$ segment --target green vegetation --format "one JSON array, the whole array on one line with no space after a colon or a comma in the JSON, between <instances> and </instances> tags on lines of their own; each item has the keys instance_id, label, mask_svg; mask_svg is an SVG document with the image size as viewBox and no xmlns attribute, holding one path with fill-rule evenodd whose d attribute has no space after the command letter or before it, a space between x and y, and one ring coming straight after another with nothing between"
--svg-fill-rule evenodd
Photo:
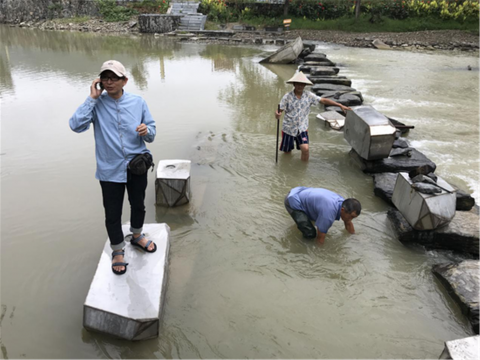
<instances>
[{"instance_id":1,"label":"green vegetation","mask_svg":"<svg viewBox=\"0 0 480 360\"><path fill-rule=\"evenodd\" d=\"M155 13L164 14L166 13L170 5L170 0L143 0L141 1L132 3L127 5L127 6L136 10L140 13L147 13L151 14Z\"/></svg>"},{"instance_id":2,"label":"green vegetation","mask_svg":"<svg viewBox=\"0 0 480 360\"><path fill-rule=\"evenodd\" d=\"M355 5L355 0L288 0L288 14L284 15L285 8L284 4L259 3L249 0L201 0L200 11L208 15L208 20L213 22L222 23L239 21L245 24L257 26L281 25L284 18L293 18L292 29L298 29L339 30L363 32L394 31L410 31L444 29L457 29L478 31L479 23L479 0L362 0L360 10L361 16L356 22L354 17Z\"/></svg>"},{"instance_id":3,"label":"green vegetation","mask_svg":"<svg viewBox=\"0 0 480 360\"><path fill-rule=\"evenodd\" d=\"M139 14L135 9L128 7L121 6L117 5L116 0L95 0L98 7L100 13L104 19L108 22L127 21L134 15Z\"/></svg>"},{"instance_id":4,"label":"green vegetation","mask_svg":"<svg viewBox=\"0 0 480 360\"><path fill-rule=\"evenodd\" d=\"M382 17L379 21L372 24L370 15L361 15L357 21L352 17L344 17L336 19L319 21L315 20L301 19L292 18L291 29L332 30L338 30L352 32L407 32L431 30L468 30L478 34L478 22L473 21L467 22L460 22L453 20L443 20L436 18L429 17L415 18L408 18L403 20L393 19L386 17Z\"/></svg>"}]
</instances>

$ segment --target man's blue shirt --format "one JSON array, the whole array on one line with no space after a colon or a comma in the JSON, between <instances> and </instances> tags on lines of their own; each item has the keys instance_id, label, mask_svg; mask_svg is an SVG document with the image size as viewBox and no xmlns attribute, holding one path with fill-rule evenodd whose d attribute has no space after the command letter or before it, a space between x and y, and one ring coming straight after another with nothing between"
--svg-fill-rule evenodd
<instances>
[{"instance_id":1,"label":"man's blue shirt","mask_svg":"<svg viewBox=\"0 0 480 360\"><path fill-rule=\"evenodd\" d=\"M138 154L151 152L146 148L145 142L153 142L156 134L156 128L155 123L143 98L137 95L131 94L124 91L123 96L116 100L104 92L98 99L94 99L89 96L85 101L76 111L70 120L70 126L73 131L80 133L89 129L93 122L96 150L97 171L95 176L98 180L121 183L127 183L127 168L129 161ZM142 123L147 126L148 134L142 137L136 132L136 128Z\"/></svg>"},{"instance_id":2,"label":"man's blue shirt","mask_svg":"<svg viewBox=\"0 0 480 360\"><path fill-rule=\"evenodd\" d=\"M302 211L306 213L309 219L316 222L315 224L320 232L327 233L328 229L332 226L333 222L340 219L340 212L344 199L343 197L333 192L326 189L318 188L296 187L289 192L288 201L292 209Z\"/></svg>"}]
</instances>

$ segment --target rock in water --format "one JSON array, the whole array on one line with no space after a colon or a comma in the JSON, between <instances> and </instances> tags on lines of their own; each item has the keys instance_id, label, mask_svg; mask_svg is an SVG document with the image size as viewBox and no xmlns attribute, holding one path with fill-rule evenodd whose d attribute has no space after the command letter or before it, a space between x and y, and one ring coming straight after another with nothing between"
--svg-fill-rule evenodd
<instances>
[{"instance_id":1,"label":"rock in water","mask_svg":"<svg viewBox=\"0 0 480 360\"><path fill-rule=\"evenodd\" d=\"M390 46L386 44L380 40L379 39L375 39L372 43L377 49L380 49L385 50L390 49Z\"/></svg>"},{"instance_id":2,"label":"rock in water","mask_svg":"<svg viewBox=\"0 0 480 360\"><path fill-rule=\"evenodd\" d=\"M394 229L400 241L405 244L416 243L421 245L428 249L447 250L453 251L457 253L472 256L478 260L479 254L479 215L472 211L465 211L457 212L452 220L446 225L434 230L427 230L421 231L413 229L402 214L396 209L390 209L387 213L387 217L391 222Z\"/></svg>"},{"instance_id":3,"label":"rock in water","mask_svg":"<svg viewBox=\"0 0 480 360\"><path fill-rule=\"evenodd\" d=\"M462 312L466 315L470 322L473 330L476 334L479 334L479 300L480 266L478 261L472 260L467 260L457 264L442 264L434 266L432 271L440 280L455 301L460 305Z\"/></svg>"}]
</instances>

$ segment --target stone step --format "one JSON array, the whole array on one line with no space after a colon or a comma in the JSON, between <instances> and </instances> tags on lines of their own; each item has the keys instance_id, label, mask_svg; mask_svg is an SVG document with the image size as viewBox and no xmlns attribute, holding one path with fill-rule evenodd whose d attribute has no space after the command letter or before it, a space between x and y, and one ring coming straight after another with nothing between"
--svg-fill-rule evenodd
<instances>
[{"instance_id":1,"label":"stone step","mask_svg":"<svg viewBox=\"0 0 480 360\"><path fill-rule=\"evenodd\" d=\"M84 311L83 324L86 329L108 334L118 338L129 340L143 340L158 337L159 327L165 296L169 248L169 236L170 230L167 224L144 224L144 232L149 240L153 240L158 247L155 253L146 253L127 242L125 249L125 262L129 263L126 274L116 276L111 269L112 253L109 240L107 240L101 254L99 262L84 305ZM123 234L129 234L130 225L122 225Z\"/></svg>"}]
</instances>

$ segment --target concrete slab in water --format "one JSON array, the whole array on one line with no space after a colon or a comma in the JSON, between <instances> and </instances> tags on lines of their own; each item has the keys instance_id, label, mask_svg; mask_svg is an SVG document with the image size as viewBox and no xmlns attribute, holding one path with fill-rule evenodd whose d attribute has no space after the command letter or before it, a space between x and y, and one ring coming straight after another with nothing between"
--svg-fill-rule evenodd
<instances>
[{"instance_id":1,"label":"concrete slab in water","mask_svg":"<svg viewBox=\"0 0 480 360\"><path fill-rule=\"evenodd\" d=\"M480 357L480 336L474 336L445 342L445 348L439 359L467 360L478 360Z\"/></svg>"},{"instance_id":2,"label":"concrete slab in water","mask_svg":"<svg viewBox=\"0 0 480 360\"><path fill-rule=\"evenodd\" d=\"M144 224L144 231L145 235L157 244L157 251L153 253L145 253L135 248L128 243L125 249L125 261L129 263L127 272L123 275L115 275L111 269L111 251L109 239L105 244L96 272L90 287L84 306L84 327L88 330L96 331L112 335L116 337L128 340L143 340L157 337L165 296L169 247L169 227L165 224ZM122 225L123 233L128 235L130 225Z\"/></svg>"}]
</instances>

